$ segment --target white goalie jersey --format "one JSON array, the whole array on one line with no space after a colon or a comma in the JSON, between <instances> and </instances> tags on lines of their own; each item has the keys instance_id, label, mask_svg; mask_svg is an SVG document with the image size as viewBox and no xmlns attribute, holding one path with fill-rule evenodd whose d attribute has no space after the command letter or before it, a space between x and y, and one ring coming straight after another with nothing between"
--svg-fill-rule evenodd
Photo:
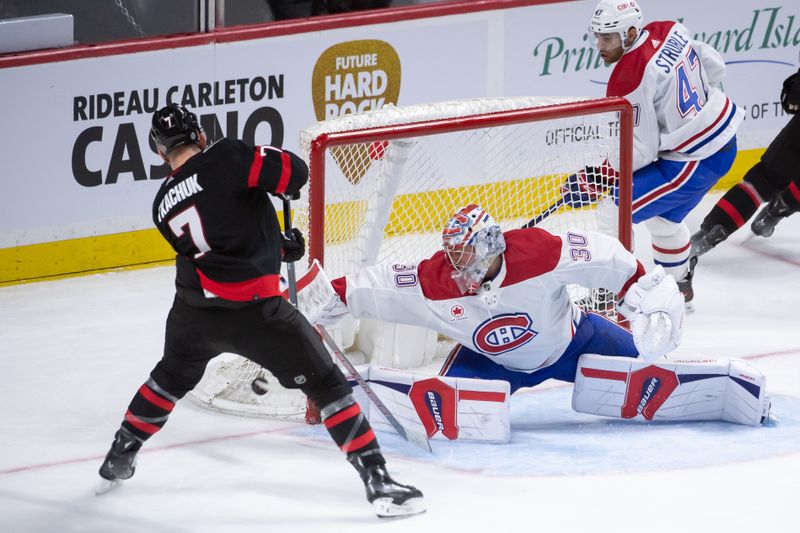
<instances>
[{"instance_id":1,"label":"white goalie jersey","mask_svg":"<svg viewBox=\"0 0 800 533\"><path fill-rule=\"evenodd\" d=\"M726 70L723 57L709 45L692 39L687 29L680 23L669 21L651 23L644 27L640 36L615 66L607 88L607 96L623 96L630 102L634 110L634 170L640 169L659 157L680 161L705 159L718 151L732 139L744 117L744 113L722 92L720 85Z\"/></svg>"},{"instance_id":2,"label":"white goalie jersey","mask_svg":"<svg viewBox=\"0 0 800 533\"><path fill-rule=\"evenodd\" d=\"M575 284L589 288L603 288L621 294L644 273L644 268L617 240L599 233L572 230L560 236L535 228L509 231L505 233L506 247L500 272L492 281L485 282L475 294L462 295L451 277L453 269L441 251L415 265L380 265L363 268L356 273L332 281L333 287L355 318L369 318L424 327L445 334L465 346L512 370L532 372L550 365L559 359L570 342L582 317L582 312L570 299L566 285Z\"/></svg>"}]
</instances>

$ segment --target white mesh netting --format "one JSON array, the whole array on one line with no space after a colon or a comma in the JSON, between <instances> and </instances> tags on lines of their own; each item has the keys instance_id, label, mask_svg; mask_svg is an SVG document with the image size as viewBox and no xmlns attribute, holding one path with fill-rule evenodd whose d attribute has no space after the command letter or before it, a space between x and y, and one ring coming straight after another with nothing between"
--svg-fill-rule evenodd
<instances>
[{"instance_id":1,"label":"white mesh netting","mask_svg":"<svg viewBox=\"0 0 800 533\"><path fill-rule=\"evenodd\" d=\"M620 154L619 118L617 111L602 111L602 101L547 98L496 98L382 109L318 123L300 132L302 154L311 162L311 181L301 200L294 203L294 224L307 235L311 259L324 254L323 265L331 279L353 271L363 265L379 263L415 263L439 250L441 229L452 214L468 203L478 203L505 229L518 228L539 216L545 218L537 225L558 234L570 227L595 230L620 238L620 213L609 188L596 203L581 205L558 205L566 177L587 167L597 167L607 160L618 166ZM573 287L570 294L584 307L615 317L613 294ZM541 119L533 115L519 118L531 109L566 110L574 102L587 103L579 114ZM358 333L344 347L362 352L374 348L375 325L370 325L372 340L360 343ZM326 147L326 138L345 132L359 136L357 141ZM249 402L239 396L255 396L247 382L235 402ZM248 370L228 368L239 378L252 381ZM324 174L324 196L316 191ZM447 339L439 343L439 353L447 351ZM312 151L320 151L324 157L316 160Z\"/></svg>"}]
</instances>

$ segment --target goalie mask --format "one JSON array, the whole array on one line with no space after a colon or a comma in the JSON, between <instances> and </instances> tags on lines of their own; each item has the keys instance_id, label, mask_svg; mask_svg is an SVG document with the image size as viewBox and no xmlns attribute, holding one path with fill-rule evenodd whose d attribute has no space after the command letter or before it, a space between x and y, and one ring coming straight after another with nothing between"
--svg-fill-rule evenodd
<instances>
[{"instance_id":1,"label":"goalie mask","mask_svg":"<svg viewBox=\"0 0 800 533\"><path fill-rule=\"evenodd\" d=\"M641 9L635 0L601 0L596 7L590 23L590 31L595 34L619 34L621 38L621 45L625 51L634 43L625 44L628 30L632 27L636 29L637 36L641 34L643 23L643 17Z\"/></svg>"},{"instance_id":2,"label":"goalie mask","mask_svg":"<svg viewBox=\"0 0 800 533\"><path fill-rule=\"evenodd\" d=\"M474 204L470 204L453 215L447 223L442 233L444 253L454 269L452 278L462 293L474 292L483 281L492 262L497 256L505 251L505 240L501 229L484 210Z\"/></svg>"},{"instance_id":3,"label":"goalie mask","mask_svg":"<svg viewBox=\"0 0 800 533\"><path fill-rule=\"evenodd\" d=\"M183 106L175 104L169 104L154 113L152 119L152 126L150 132L150 136L157 148L167 154L176 147L185 144L194 143L200 146L203 130L198 121L196 115Z\"/></svg>"}]
</instances>

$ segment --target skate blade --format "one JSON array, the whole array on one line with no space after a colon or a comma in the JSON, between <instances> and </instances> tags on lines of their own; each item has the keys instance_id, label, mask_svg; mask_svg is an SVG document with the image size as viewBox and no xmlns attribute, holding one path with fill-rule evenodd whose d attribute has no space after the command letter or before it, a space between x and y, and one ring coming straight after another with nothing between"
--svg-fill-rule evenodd
<instances>
[{"instance_id":1,"label":"skate blade","mask_svg":"<svg viewBox=\"0 0 800 533\"><path fill-rule=\"evenodd\" d=\"M690 302L685 302L685 312L687 315L692 314L695 312L695 307L693 301L688 301Z\"/></svg>"},{"instance_id":2,"label":"skate blade","mask_svg":"<svg viewBox=\"0 0 800 533\"><path fill-rule=\"evenodd\" d=\"M410 499L401 504L396 504L392 502L391 498L380 498L373 501L373 505L379 518L388 518L410 516L422 513L426 511L425 505L422 497Z\"/></svg>"},{"instance_id":3,"label":"skate blade","mask_svg":"<svg viewBox=\"0 0 800 533\"><path fill-rule=\"evenodd\" d=\"M761 421L761 426L766 427L777 427L781 423L780 419L775 414L769 413L766 418Z\"/></svg>"},{"instance_id":4,"label":"skate blade","mask_svg":"<svg viewBox=\"0 0 800 533\"><path fill-rule=\"evenodd\" d=\"M771 411L771 398L766 397L762 411L761 425L770 427L775 426L779 422L778 418L773 415Z\"/></svg>"},{"instance_id":5,"label":"skate blade","mask_svg":"<svg viewBox=\"0 0 800 533\"><path fill-rule=\"evenodd\" d=\"M124 480L117 479L115 480L108 480L101 478L95 489L95 495L101 495L106 493L122 485Z\"/></svg>"}]
</instances>

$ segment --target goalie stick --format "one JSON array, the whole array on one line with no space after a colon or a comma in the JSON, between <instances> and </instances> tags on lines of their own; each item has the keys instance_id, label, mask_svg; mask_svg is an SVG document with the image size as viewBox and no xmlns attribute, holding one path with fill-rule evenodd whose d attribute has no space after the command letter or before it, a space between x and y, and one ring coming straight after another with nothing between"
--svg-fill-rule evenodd
<instances>
[{"instance_id":1,"label":"goalie stick","mask_svg":"<svg viewBox=\"0 0 800 533\"><path fill-rule=\"evenodd\" d=\"M586 167L583 171L570 175L562 186L563 195L541 213L524 224L521 228L531 228L539 224L564 205L568 205L574 208L581 208L595 203L601 195L605 194L612 188L609 183L595 180L589 183L586 176L590 173L594 179L598 174L603 178L603 172L607 167L607 161L599 167ZM580 180L583 175L583 181Z\"/></svg>"},{"instance_id":2,"label":"goalie stick","mask_svg":"<svg viewBox=\"0 0 800 533\"><path fill-rule=\"evenodd\" d=\"M369 399L399 434L407 441L431 453L431 448L426 434L412 429L406 429L389 410L336 344L334 340L323 326L315 325L316 329L331 351L361 387ZM297 308L297 284L293 262L288 262L287 267L290 302ZM290 198L283 196L284 216L284 230L287 238L291 238L292 227Z\"/></svg>"},{"instance_id":3,"label":"goalie stick","mask_svg":"<svg viewBox=\"0 0 800 533\"><path fill-rule=\"evenodd\" d=\"M429 452L432 451L427 435L423 432L409 428L405 428L389 410L377 395L336 344L334 340L322 325L315 325L316 328L329 348L360 386L366 395L379 411L387 420L402 438L411 443Z\"/></svg>"},{"instance_id":4,"label":"goalie stick","mask_svg":"<svg viewBox=\"0 0 800 533\"><path fill-rule=\"evenodd\" d=\"M535 227L566 203L567 203L566 194L558 200L537 216L532 219L522 226L523 229L528 228Z\"/></svg>"}]
</instances>

